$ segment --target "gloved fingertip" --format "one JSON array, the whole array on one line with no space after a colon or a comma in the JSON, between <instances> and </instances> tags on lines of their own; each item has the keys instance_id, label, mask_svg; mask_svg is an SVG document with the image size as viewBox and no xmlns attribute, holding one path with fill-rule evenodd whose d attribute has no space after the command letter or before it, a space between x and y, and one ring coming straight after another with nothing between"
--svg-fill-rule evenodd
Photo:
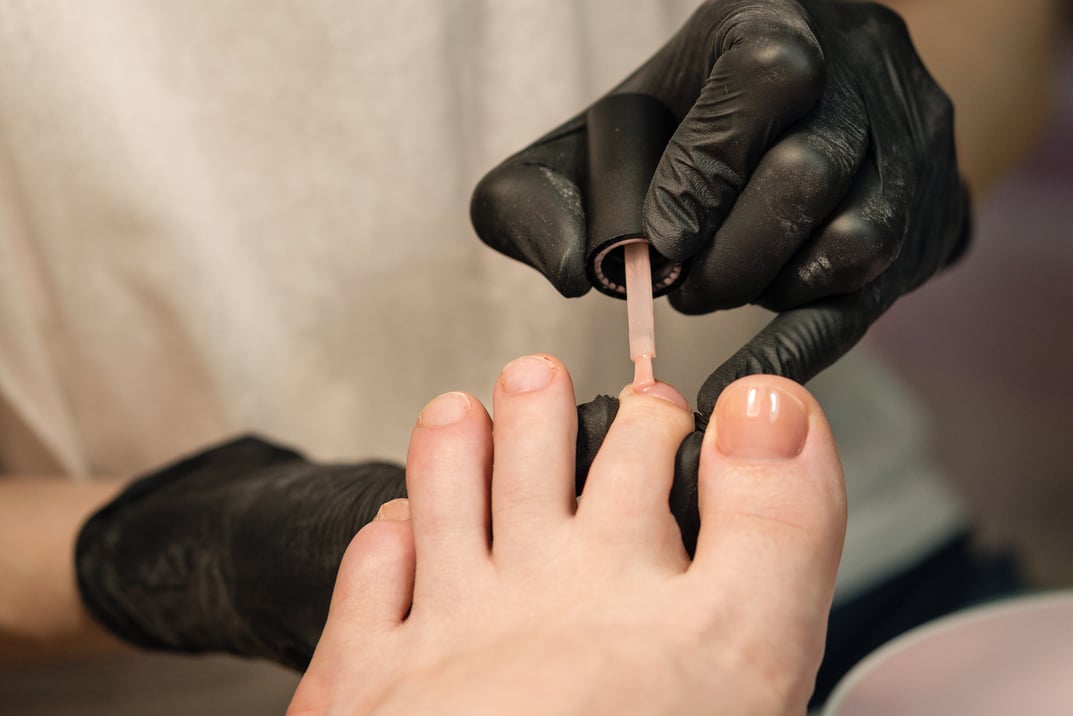
<instances>
[{"instance_id":1,"label":"gloved fingertip","mask_svg":"<svg viewBox=\"0 0 1073 716\"><path fill-rule=\"evenodd\" d=\"M700 524L697 483L701 449L703 441L703 430L698 428L683 440L676 455L674 480L669 499L669 506L678 524L687 553L692 556L695 551Z\"/></svg>"},{"instance_id":2,"label":"gloved fingertip","mask_svg":"<svg viewBox=\"0 0 1073 716\"><path fill-rule=\"evenodd\" d=\"M618 411L619 399L604 395L599 395L590 402L577 405L578 427L576 449L575 478L577 495L581 493L590 467Z\"/></svg>"},{"instance_id":3,"label":"gloved fingertip","mask_svg":"<svg viewBox=\"0 0 1073 716\"><path fill-rule=\"evenodd\" d=\"M523 162L505 164L493 170L479 182L471 201L471 220L479 238L488 246L537 270L564 296L569 298L583 296L591 288L585 271L585 248L586 226L580 190L574 180L543 164Z\"/></svg>"}]
</instances>

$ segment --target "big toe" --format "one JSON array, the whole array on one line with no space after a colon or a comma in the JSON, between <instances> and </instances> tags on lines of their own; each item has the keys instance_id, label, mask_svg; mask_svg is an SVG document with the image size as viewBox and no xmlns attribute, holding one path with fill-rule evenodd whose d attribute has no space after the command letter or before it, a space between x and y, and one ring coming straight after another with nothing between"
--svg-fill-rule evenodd
<instances>
[{"instance_id":1,"label":"big toe","mask_svg":"<svg viewBox=\"0 0 1073 716\"><path fill-rule=\"evenodd\" d=\"M822 650L824 618L830 607L845 529L846 507L842 469L830 428L818 403L802 386L779 376L757 375L738 380L721 393L702 445L698 481L701 526L693 571L704 581L720 584L720 594L740 607L742 619L756 618L757 631L778 629L789 647L792 642L816 655Z\"/></svg>"}]
</instances>

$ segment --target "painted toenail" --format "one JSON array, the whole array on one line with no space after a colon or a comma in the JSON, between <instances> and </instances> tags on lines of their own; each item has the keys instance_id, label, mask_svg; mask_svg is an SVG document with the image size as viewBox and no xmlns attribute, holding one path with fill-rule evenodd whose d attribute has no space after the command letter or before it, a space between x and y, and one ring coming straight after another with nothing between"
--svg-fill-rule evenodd
<instances>
[{"instance_id":1,"label":"painted toenail","mask_svg":"<svg viewBox=\"0 0 1073 716\"><path fill-rule=\"evenodd\" d=\"M684 411L689 411L688 403L685 400L673 387L661 382L657 381L638 388L635 384L631 384L631 388L636 394L649 395L658 398L674 405Z\"/></svg>"},{"instance_id":2,"label":"painted toenail","mask_svg":"<svg viewBox=\"0 0 1073 716\"><path fill-rule=\"evenodd\" d=\"M420 413L418 423L422 426L440 426L454 423L462 419L470 411L470 400L465 394L458 392L449 392L441 395L431 401Z\"/></svg>"},{"instance_id":3,"label":"painted toenail","mask_svg":"<svg viewBox=\"0 0 1073 716\"><path fill-rule=\"evenodd\" d=\"M719 451L726 456L739 459L768 460L790 459L798 455L804 446L808 431L808 415L806 407L799 399L778 387L759 385L754 381L731 385L720 397L716 410L716 442Z\"/></svg>"},{"instance_id":4,"label":"painted toenail","mask_svg":"<svg viewBox=\"0 0 1073 716\"><path fill-rule=\"evenodd\" d=\"M520 393L536 391L544 388L549 385L555 372L555 365L547 357L539 355L531 355L516 359L507 365L502 372L501 379L504 390L509 393Z\"/></svg>"}]
</instances>

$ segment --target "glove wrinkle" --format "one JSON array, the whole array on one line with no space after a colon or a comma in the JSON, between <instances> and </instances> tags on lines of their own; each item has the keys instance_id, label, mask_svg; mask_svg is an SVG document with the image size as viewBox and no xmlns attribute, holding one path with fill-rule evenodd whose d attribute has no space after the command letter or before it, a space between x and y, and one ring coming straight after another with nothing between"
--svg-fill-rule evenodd
<instances>
[{"instance_id":1,"label":"glove wrinkle","mask_svg":"<svg viewBox=\"0 0 1073 716\"><path fill-rule=\"evenodd\" d=\"M248 436L183 460L138 480L85 523L76 545L76 570L79 587L87 607L104 626L127 641L143 647L191 653L220 652L272 660L297 670L307 665L325 621L338 565L353 535L374 516L382 503L405 495L404 471L395 464L376 462L354 465L319 465L305 460L299 453Z\"/></svg>"}]
</instances>

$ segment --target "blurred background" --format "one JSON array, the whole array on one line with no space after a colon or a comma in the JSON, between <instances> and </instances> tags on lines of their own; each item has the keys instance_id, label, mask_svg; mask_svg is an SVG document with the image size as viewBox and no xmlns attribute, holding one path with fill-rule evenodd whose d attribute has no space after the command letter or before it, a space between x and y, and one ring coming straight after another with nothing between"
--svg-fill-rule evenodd
<instances>
[{"instance_id":1,"label":"blurred background","mask_svg":"<svg viewBox=\"0 0 1073 716\"><path fill-rule=\"evenodd\" d=\"M1073 586L1073 165L1073 44L1066 42L1055 78L1055 112L1041 143L1024 165L977 201L975 242L963 262L897 303L872 331L872 338L895 369L912 385L931 414L941 460L977 521L978 532L986 544L1012 547L1022 560L1029 581L1039 587Z\"/></svg>"}]
</instances>

